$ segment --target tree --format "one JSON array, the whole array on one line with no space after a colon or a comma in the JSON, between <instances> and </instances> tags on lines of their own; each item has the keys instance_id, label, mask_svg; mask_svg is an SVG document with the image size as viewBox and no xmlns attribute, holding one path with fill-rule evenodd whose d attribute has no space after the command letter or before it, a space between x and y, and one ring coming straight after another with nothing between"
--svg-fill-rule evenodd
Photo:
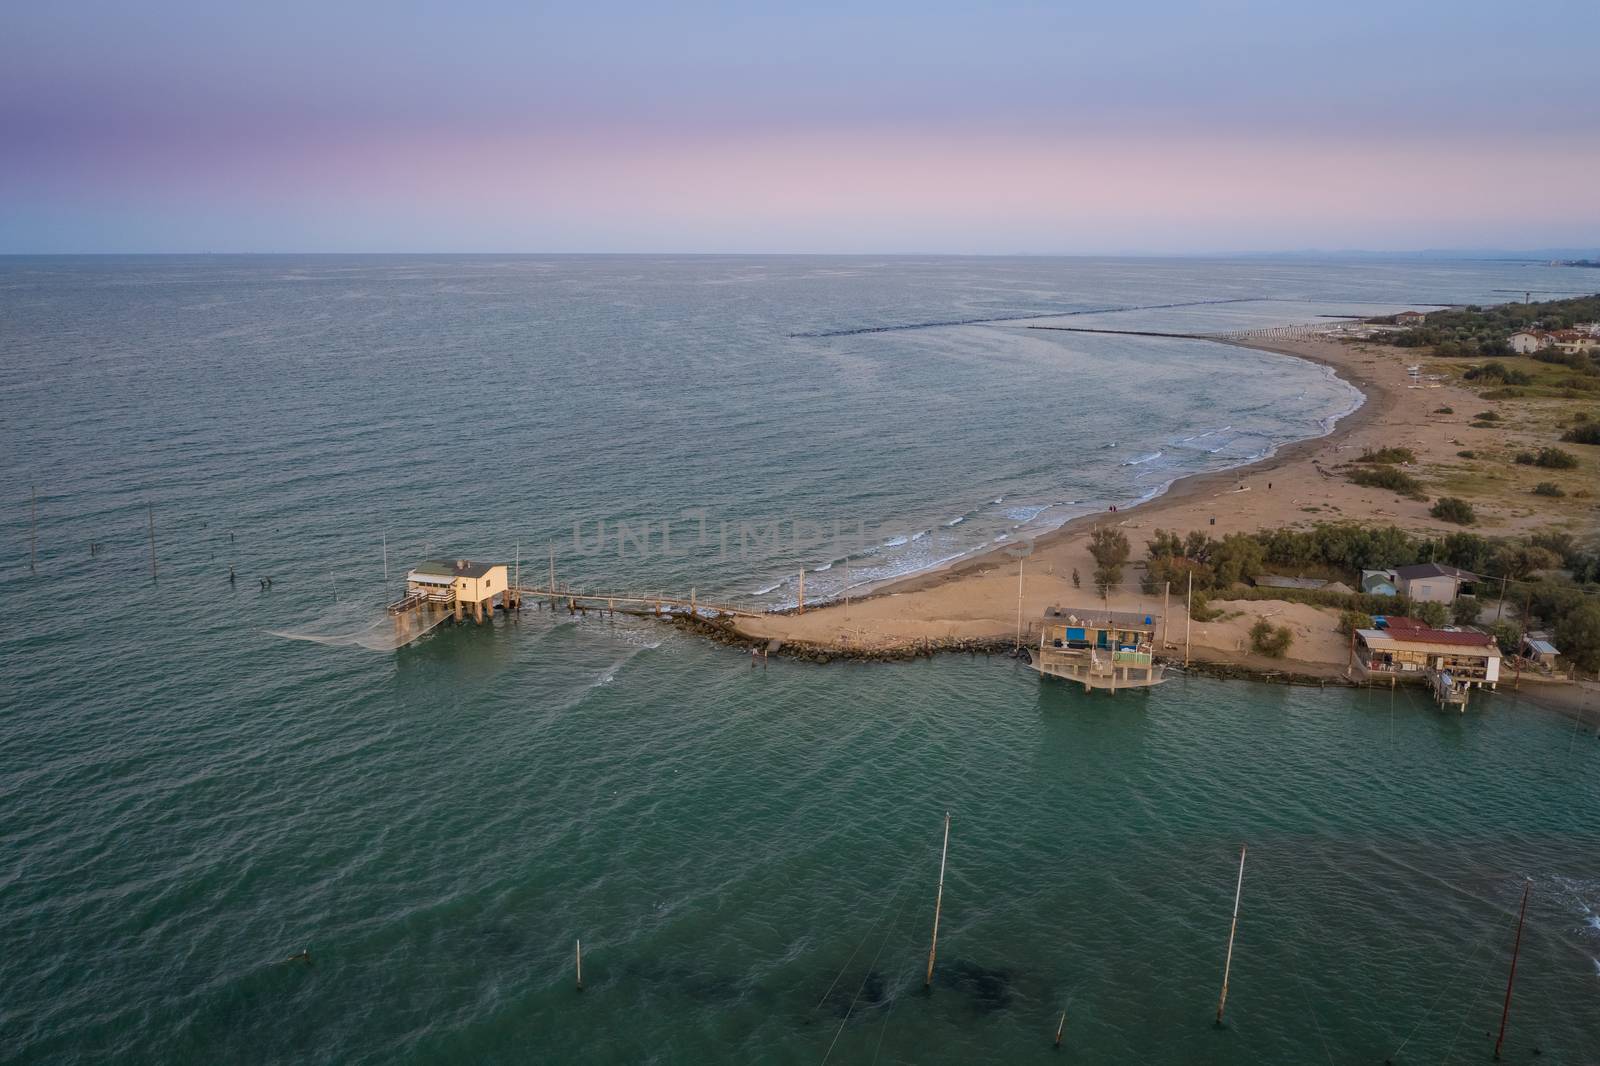
<instances>
[{"instance_id":1,"label":"tree","mask_svg":"<svg viewBox=\"0 0 1600 1066\"><path fill-rule=\"evenodd\" d=\"M1096 589L1103 598L1108 594L1109 589L1120 584L1122 579L1122 568L1129 557L1131 549L1127 537L1122 531L1106 526L1096 527L1091 535L1089 550L1097 565L1094 574Z\"/></svg>"},{"instance_id":2,"label":"tree","mask_svg":"<svg viewBox=\"0 0 1600 1066\"><path fill-rule=\"evenodd\" d=\"M1446 624L1449 616L1445 604L1429 601L1412 601L1408 609L1410 616L1415 618L1432 628L1439 628Z\"/></svg>"},{"instance_id":3,"label":"tree","mask_svg":"<svg viewBox=\"0 0 1600 1066\"><path fill-rule=\"evenodd\" d=\"M1580 669L1589 672L1600 672L1600 604L1589 602L1568 611L1558 622L1555 629L1555 641L1561 654Z\"/></svg>"},{"instance_id":4,"label":"tree","mask_svg":"<svg viewBox=\"0 0 1600 1066\"><path fill-rule=\"evenodd\" d=\"M1481 611L1481 606L1477 598L1469 596L1459 596L1451 608L1451 617L1454 624L1463 626L1475 624Z\"/></svg>"}]
</instances>

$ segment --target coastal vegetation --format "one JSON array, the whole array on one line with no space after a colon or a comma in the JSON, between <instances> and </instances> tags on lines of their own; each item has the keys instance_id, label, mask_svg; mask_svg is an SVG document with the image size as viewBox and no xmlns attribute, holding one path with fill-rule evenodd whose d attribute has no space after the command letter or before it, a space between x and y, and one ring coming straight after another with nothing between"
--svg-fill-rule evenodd
<instances>
[{"instance_id":1,"label":"coastal vegetation","mask_svg":"<svg viewBox=\"0 0 1600 1066\"><path fill-rule=\"evenodd\" d=\"M1465 531L1434 537L1411 535L1394 526L1370 526L1349 522L1319 524L1310 529L1278 529L1249 534L1235 533L1218 540L1196 531L1186 535L1157 528L1147 543L1146 569L1141 588L1147 594L1160 593L1169 581L1173 590L1185 589L1192 574L1197 622L1219 615L1209 600L1298 602L1340 610L1340 632L1371 626L1374 615L1409 615L1434 626L1475 624L1487 599L1501 599L1524 621L1553 630L1562 653L1583 669L1600 669L1600 553L1567 532L1543 531L1524 538L1493 538ZM1362 570L1389 569L1430 561L1469 570L1484 580L1475 596L1462 596L1455 605L1324 589L1249 587L1243 584L1266 572L1332 577L1356 586ZM1501 619L1517 631L1506 639L1519 639L1522 623Z\"/></svg>"},{"instance_id":2,"label":"coastal vegetation","mask_svg":"<svg viewBox=\"0 0 1600 1066\"><path fill-rule=\"evenodd\" d=\"M1372 464L1410 464L1416 461L1415 453L1409 448L1394 446L1387 446L1379 449L1367 449L1353 462Z\"/></svg>"},{"instance_id":3,"label":"coastal vegetation","mask_svg":"<svg viewBox=\"0 0 1600 1066\"><path fill-rule=\"evenodd\" d=\"M1470 503L1457 497L1442 497L1434 503L1429 512L1434 518L1460 525L1473 525L1476 521L1476 514Z\"/></svg>"},{"instance_id":4,"label":"coastal vegetation","mask_svg":"<svg viewBox=\"0 0 1600 1066\"><path fill-rule=\"evenodd\" d=\"M1096 527L1090 539L1089 550L1096 563L1094 578L1096 589L1102 597L1108 595L1108 590L1119 585L1122 581L1123 567L1129 558L1131 550L1126 534L1119 530L1106 526Z\"/></svg>"},{"instance_id":5,"label":"coastal vegetation","mask_svg":"<svg viewBox=\"0 0 1600 1066\"><path fill-rule=\"evenodd\" d=\"M1600 320L1600 294L1561 300L1469 307L1430 312L1423 323L1382 338L1402 348L1432 347L1438 355L1448 357L1495 357L1512 355L1509 339L1514 332L1536 328L1551 330L1568 328L1579 323Z\"/></svg>"},{"instance_id":6,"label":"coastal vegetation","mask_svg":"<svg viewBox=\"0 0 1600 1066\"><path fill-rule=\"evenodd\" d=\"M1286 626L1275 626L1264 617L1253 624L1250 631L1251 645L1254 651L1275 658L1281 658L1286 654L1293 642L1293 632Z\"/></svg>"},{"instance_id":7,"label":"coastal vegetation","mask_svg":"<svg viewBox=\"0 0 1600 1066\"><path fill-rule=\"evenodd\" d=\"M1386 489L1408 498L1422 500L1427 498L1422 485L1416 478L1400 470L1390 467L1379 466L1375 468L1358 468L1350 471L1347 476L1350 481L1361 486Z\"/></svg>"},{"instance_id":8,"label":"coastal vegetation","mask_svg":"<svg viewBox=\"0 0 1600 1066\"><path fill-rule=\"evenodd\" d=\"M1547 481L1538 483L1531 492L1536 495L1555 498L1563 497L1567 494L1564 489L1552 482Z\"/></svg>"},{"instance_id":9,"label":"coastal vegetation","mask_svg":"<svg viewBox=\"0 0 1600 1066\"><path fill-rule=\"evenodd\" d=\"M1543 447L1536 453L1527 451L1519 452L1515 458L1516 464L1537 466L1548 469L1576 469L1579 465L1577 457L1558 448L1552 447Z\"/></svg>"},{"instance_id":10,"label":"coastal vegetation","mask_svg":"<svg viewBox=\"0 0 1600 1066\"><path fill-rule=\"evenodd\" d=\"M1560 438L1562 442L1589 445L1600 445L1600 422L1585 420L1565 432Z\"/></svg>"}]
</instances>

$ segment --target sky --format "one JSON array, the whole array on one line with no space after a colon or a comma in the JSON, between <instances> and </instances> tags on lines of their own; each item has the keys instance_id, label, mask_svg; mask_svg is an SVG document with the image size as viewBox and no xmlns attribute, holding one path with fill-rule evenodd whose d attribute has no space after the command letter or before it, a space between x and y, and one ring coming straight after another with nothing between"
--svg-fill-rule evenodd
<instances>
[{"instance_id":1,"label":"sky","mask_svg":"<svg viewBox=\"0 0 1600 1066\"><path fill-rule=\"evenodd\" d=\"M0 7L0 254L75 252L518 252L1172 254L1321 249L1600 247L1600 2L1365 2L872 3L368 2L238 4L168 0L10 0Z\"/></svg>"}]
</instances>

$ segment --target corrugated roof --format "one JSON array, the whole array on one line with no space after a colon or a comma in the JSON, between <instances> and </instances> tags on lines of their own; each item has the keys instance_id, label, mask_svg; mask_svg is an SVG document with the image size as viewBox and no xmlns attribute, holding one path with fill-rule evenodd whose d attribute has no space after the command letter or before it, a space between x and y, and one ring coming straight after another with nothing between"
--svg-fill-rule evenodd
<instances>
[{"instance_id":1,"label":"corrugated roof","mask_svg":"<svg viewBox=\"0 0 1600 1066\"><path fill-rule=\"evenodd\" d=\"M1436 563L1424 563L1396 568L1395 572L1399 578L1406 580L1445 576L1465 581L1476 581L1481 579L1476 575L1452 566Z\"/></svg>"},{"instance_id":2,"label":"corrugated roof","mask_svg":"<svg viewBox=\"0 0 1600 1066\"><path fill-rule=\"evenodd\" d=\"M1559 655L1558 649L1551 643L1545 640L1529 639L1526 643L1536 654L1547 655Z\"/></svg>"},{"instance_id":3,"label":"corrugated roof","mask_svg":"<svg viewBox=\"0 0 1600 1066\"><path fill-rule=\"evenodd\" d=\"M1046 621L1087 627L1099 625L1114 625L1135 628L1151 627L1159 622L1159 615L1152 613L1113 611L1079 608L1064 608L1054 606L1046 609L1043 616Z\"/></svg>"}]
</instances>

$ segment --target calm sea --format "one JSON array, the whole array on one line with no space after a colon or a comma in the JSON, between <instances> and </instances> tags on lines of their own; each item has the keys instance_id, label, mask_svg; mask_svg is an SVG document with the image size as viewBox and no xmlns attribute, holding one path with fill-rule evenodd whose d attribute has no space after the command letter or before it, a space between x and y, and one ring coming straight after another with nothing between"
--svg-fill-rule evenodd
<instances>
[{"instance_id":1,"label":"calm sea","mask_svg":"<svg viewBox=\"0 0 1600 1066\"><path fill-rule=\"evenodd\" d=\"M0 260L0 619L0 1062L958 1062L1044 1059L1063 1008L1067 1047L1082 1060L1217 1063L1480 1061L1489 1053L1523 878L1534 885L1511 1025L1512 1058L1600 1062L1600 739L1501 693L1447 718L1416 697L1177 680L1142 696L1088 698L999 660L953 658L889 667L767 665L645 623L543 614L438 632L396 653L346 646L410 564L429 555L504 560L565 581L785 602L804 566L809 596L893 575L1159 491L1179 475L1238 463L1326 429L1356 398L1318 366L1199 341L1044 332L1036 324L1210 332L1579 288L1574 271L1514 263L646 257L212 257ZM1241 842L1250 843L1227 1026L1211 1028ZM953 827L934 987L922 991L944 812ZM573 991L573 940L582 937L587 990ZM37 573L30 568L30 493L37 493Z\"/></svg>"}]
</instances>

